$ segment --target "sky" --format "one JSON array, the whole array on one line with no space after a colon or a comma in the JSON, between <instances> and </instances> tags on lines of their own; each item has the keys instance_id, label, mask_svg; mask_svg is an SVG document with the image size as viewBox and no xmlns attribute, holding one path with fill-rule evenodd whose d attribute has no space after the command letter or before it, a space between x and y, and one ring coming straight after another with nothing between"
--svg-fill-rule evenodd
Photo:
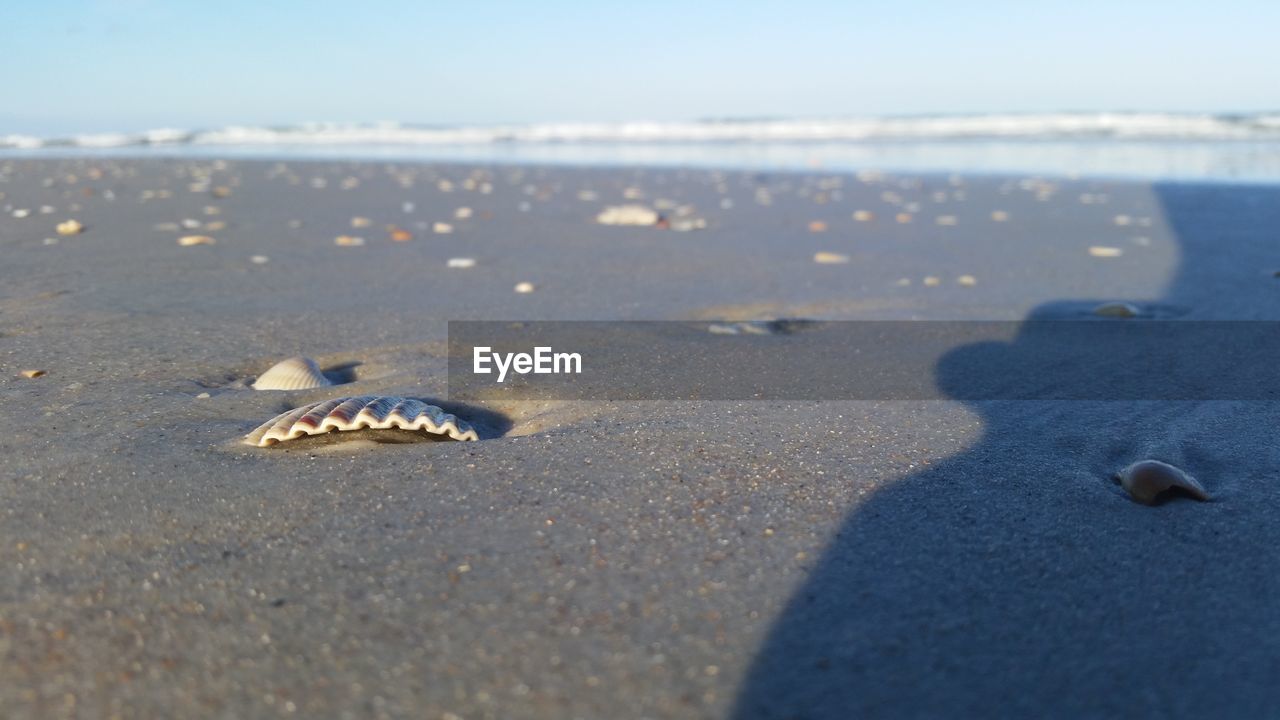
<instances>
[{"instance_id":1,"label":"sky","mask_svg":"<svg viewBox=\"0 0 1280 720\"><path fill-rule=\"evenodd\" d=\"M309 121L487 124L578 121L689 120L712 117L815 117L955 113L1121 110L1196 112L1280 111L1279 2L1265 1L966 2L958 0L735 2L723 0L604 3L548 0L526 2L405 0L327 1L0 0L0 87L0 132L42 135L244 125L286 125Z\"/></svg>"}]
</instances>

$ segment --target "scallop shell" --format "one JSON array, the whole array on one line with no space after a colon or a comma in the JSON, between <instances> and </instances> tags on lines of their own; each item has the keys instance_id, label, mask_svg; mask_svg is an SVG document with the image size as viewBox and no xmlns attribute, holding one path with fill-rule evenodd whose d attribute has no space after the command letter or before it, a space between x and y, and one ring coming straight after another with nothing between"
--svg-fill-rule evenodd
<instances>
[{"instance_id":1,"label":"scallop shell","mask_svg":"<svg viewBox=\"0 0 1280 720\"><path fill-rule=\"evenodd\" d=\"M437 407L412 398L372 396L333 399L310 404L284 413L264 423L244 438L246 444L262 447L308 435L318 435L333 431L348 431L366 429L387 429L420 430L462 441L478 441L478 435L471 425Z\"/></svg>"},{"instance_id":2,"label":"scallop shell","mask_svg":"<svg viewBox=\"0 0 1280 720\"><path fill-rule=\"evenodd\" d=\"M308 389L333 385L334 383L324 376L316 362L308 358L298 356L286 359L273 366L256 379L252 386L256 390L289 390Z\"/></svg>"},{"instance_id":3,"label":"scallop shell","mask_svg":"<svg viewBox=\"0 0 1280 720\"><path fill-rule=\"evenodd\" d=\"M1193 477L1179 468L1157 460L1143 460L1130 465L1117 473L1114 478L1131 496L1135 501L1145 504L1154 504L1159 496L1169 490L1178 489L1196 500L1207 501L1211 499L1204 487Z\"/></svg>"}]
</instances>

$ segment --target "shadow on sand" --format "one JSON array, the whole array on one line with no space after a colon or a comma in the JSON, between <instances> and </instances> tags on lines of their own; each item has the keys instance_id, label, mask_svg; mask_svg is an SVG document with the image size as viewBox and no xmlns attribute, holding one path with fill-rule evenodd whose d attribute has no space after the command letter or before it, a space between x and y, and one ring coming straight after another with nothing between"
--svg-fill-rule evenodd
<instances>
[{"instance_id":1,"label":"shadow on sand","mask_svg":"<svg viewBox=\"0 0 1280 720\"><path fill-rule=\"evenodd\" d=\"M1280 411L1272 401L973 401L969 407L983 418L985 433L975 447L885 487L849 515L773 625L742 684L734 709L735 718L1092 717L1280 717L1280 492L1275 481L1280 464ZM1232 188L1171 185L1154 189L1182 253L1177 275L1159 302L1187 308L1191 318L1280 319L1280 280L1269 279L1268 268L1280 268L1280 188ZM1207 483L1216 500L1205 505L1181 498L1154 508L1134 504L1110 480L1112 471L1147 456L1182 465ZM940 386L962 397L965 380L946 359L936 368Z\"/></svg>"}]
</instances>

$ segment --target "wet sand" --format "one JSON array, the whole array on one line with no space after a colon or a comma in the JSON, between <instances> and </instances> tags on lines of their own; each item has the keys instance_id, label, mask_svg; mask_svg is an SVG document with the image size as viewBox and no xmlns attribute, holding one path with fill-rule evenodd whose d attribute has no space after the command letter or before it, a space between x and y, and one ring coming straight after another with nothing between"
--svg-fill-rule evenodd
<instances>
[{"instance_id":1,"label":"wet sand","mask_svg":"<svg viewBox=\"0 0 1280 720\"><path fill-rule=\"evenodd\" d=\"M1047 309L1119 301L1169 308L1192 320L1280 318L1280 190L1271 187L1126 184L1106 181L336 163L91 160L0 160L0 456L0 704L12 717L889 717L973 714L1141 716L1270 715L1280 710L1280 564L1269 549L1279 540L1275 402L490 402L456 409L485 428L481 443L310 440L258 450L238 438L281 410L338 395L397 394L440 399L445 389L447 320L1022 319ZM1108 479L1113 470L1148 456L1182 465L1205 483L1215 502L1137 506ZM352 383L314 390L255 393L246 382L292 354L350 370ZM601 209L633 201L708 221L696 232L597 225ZM85 232L60 237L54 225L74 217ZM209 235L216 244L180 246L183 235ZM819 252L848 256L845 264L815 263ZM474 258L474 268L448 268L449 258ZM337 246L339 235L363 237L363 246ZM389 224L414 236L393 242Z\"/></svg>"}]
</instances>

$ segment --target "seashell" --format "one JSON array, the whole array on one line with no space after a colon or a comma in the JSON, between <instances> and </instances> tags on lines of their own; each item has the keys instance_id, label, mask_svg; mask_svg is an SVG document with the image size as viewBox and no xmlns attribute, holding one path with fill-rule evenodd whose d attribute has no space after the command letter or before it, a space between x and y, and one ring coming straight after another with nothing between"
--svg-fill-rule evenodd
<instances>
[{"instance_id":1,"label":"seashell","mask_svg":"<svg viewBox=\"0 0 1280 720\"><path fill-rule=\"evenodd\" d=\"M316 361L299 356L289 358L276 364L259 376L252 386L256 390L289 390L308 389L333 385L335 384L323 375Z\"/></svg>"},{"instance_id":2,"label":"seashell","mask_svg":"<svg viewBox=\"0 0 1280 720\"><path fill-rule=\"evenodd\" d=\"M47 374L47 371L40 369L28 369L20 371L20 373L24 378L32 379L41 377Z\"/></svg>"},{"instance_id":3,"label":"seashell","mask_svg":"<svg viewBox=\"0 0 1280 720\"><path fill-rule=\"evenodd\" d=\"M850 260L850 256L832 252L820 251L813 256L813 262L820 264L847 264Z\"/></svg>"},{"instance_id":4,"label":"seashell","mask_svg":"<svg viewBox=\"0 0 1280 720\"><path fill-rule=\"evenodd\" d=\"M370 227L372 224L372 219L365 217L357 216L351 218L351 227L356 228L361 228Z\"/></svg>"},{"instance_id":5,"label":"seashell","mask_svg":"<svg viewBox=\"0 0 1280 720\"><path fill-rule=\"evenodd\" d=\"M1109 302L1096 306L1092 312L1095 315L1103 317L1130 318L1139 316L1141 312L1139 308L1129 303L1119 302Z\"/></svg>"},{"instance_id":6,"label":"seashell","mask_svg":"<svg viewBox=\"0 0 1280 720\"><path fill-rule=\"evenodd\" d=\"M475 259L463 257L449 258L446 263L448 268L464 269L474 267L476 263Z\"/></svg>"},{"instance_id":7,"label":"seashell","mask_svg":"<svg viewBox=\"0 0 1280 720\"><path fill-rule=\"evenodd\" d=\"M463 206L456 209L454 214L456 219L467 219L472 217L474 211L469 207Z\"/></svg>"},{"instance_id":8,"label":"seashell","mask_svg":"<svg viewBox=\"0 0 1280 720\"><path fill-rule=\"evenodd\" d=\"M337 246L363 246L365 242L364 238L344 235L336 237L334 241Z\"/></svg>"},{"instance_id":9,"label":"seashell","mask_svg":"<svg viewBox=\"0 0 1280 720\"><path fill-rule=\"evenodd\" d=\"M1120 257L1124 251L1120 248L1105 246L1092 246L1087 250L1091 256L1102 258L1109 258Z\"/></svg>"},{"instance_id":10,"label":"seashell","mask_svg":"<svg viewBox=\"0 0 1280 720\"><path fill-rule=\"evenodd\" d=\"M629 204L630 205L612 206L607 207L597 215L596 222L600 224L609 225L648 226L657 224L660 219L659 213L655 210L643 205Z\"/></svg>"},{"instance_id":11,"label":"seashell","mask_svg":"<svg viewBox=\"0 0 1280 720\"><path fill-rule=\"evenodd\" d=\"M827 222L815 220L810 222L809 221L807 228L810 233L820 233L825 232L828 228Z\"/></svg>"},{"instance_id":12,"label":"seashell","mask_svg":"<svg viewBox=\"0 0 1280 720\"><path fill-rule=\"evenodd\" d=\"M83 232L84 228L83 224L73 219L69 219L56 225L56 230L58 234L66 236L75 235Z\"/></svg>"},{"instance_id":13,"label":"seashell","mask_svg":"<svg viewBox=\"0 0 1280 720\"><path fill-rule=\"evenodd\" d=\"M1005 211L996 210L991 212L991 220L995 222L1004 222L1008 220L1009 214Z\"/></svg>"},{"instance_id":14,"label":"seashell","mask_svg":"<svg viewBox=\"0 0 1280 720\"><path fill-rule=\"evenodd\" d=\"M912 222L912 215L909 213L900 213L895 216L895 218L898 223L905 224Z\"/></svg>"},{"instance_id":15,"label":"seashell","mask_svg":"<svg viewBox=\"0 0 1280 720\"><path fill-rule=\"evenodd\" d=\"M1130 465L1114 475L1114 480L1122 486L1135 501L1145 504L1154 504L1160 495L1171 490L1178 490L1195 499L1206 502L1211 499L1207 492L1195 478L1179 468L1157 460L1143 460Z\"/></svg>"},{"instance_id":16,"label":"seashell","mask_svg":"<svg viewBox=\"0 0 1280 720\"><path fill-rule=\"evenodd\" d=\"M397 242L406 242L413 239L412 233L406 230L399 228L389 230L389 235L391 240Z\"/></svg>"},{"instance_id":17,"label":"seashell","mask_svg":"<svg viewBox=\"0 0 1280 720\"><path fill-rule=\"evenodd\" d=\"M954 226L958 224L958 220L956 216L950 215L943 215L935 218L935 223L940 226Z\"/></svg>"},{"instance_id":18,"label":"seashell","mask_svg":"<svg viewBox=\"0 0 1280 720\"><path fill-rule=\"evenodd\" d=\"M443 222L435 222L432 226L433 232L437 234L448 234L452 233L454 228L451 224Z\"/></svg>"},{"instance_id":19,"label":"seashell","mask_svg":"<svg viewBox=\"0 0 1280 720\"><path fill-rule=\"evenodd\" d=\"M961 285L971 287L977 285L977 279L971 275L962 275L956 278L956 282Z\"/></svg>"},{"instance_id":20,"label":"seashell","mask_svg":"<svg viewBox=\"0 0 1280 720\"><path fill-rule=\"evenodd\" d=\"M519 282L514 287L514 292L522 294L526 294L534 292L536 288L534 284L529 282Z\"/></svg>"},{"instance_id":21,"label":"seashell","mask_svg":"<svg viewBox=\"0 0 1280 720\"><path fill-rule=\"evenodd\" d=\"M262 447L308 435L317 435L335 431L351 431L365 429L386 429L419 430L461 441L478 441L478 435L471 425L444 411L440 408L412 398L371 396L327 400L306 405L276 416L245 436L243 441L247 444Z\"/></svg>"},{"instance_id":22,"label":"seashell","mask_svg":"<svg viewBox=\"0 0 1280 720\"><path fill-rule=\"evenodd\" d=\"M874 213L867 210L857 210L852 215L853 219L859 222L868 222L874 220Z\"/></svg>"},{"instance_id":23,"label":"seashell","mask_svg":"<svg viewBox=\"0 0 1280 720\"><path fill-rule=\"evenodd\" d=\"M189 235L180 237L177 242L181 246L208 245L216 244L214 238L202 235Z\"/></svg>"}]
</instances>

